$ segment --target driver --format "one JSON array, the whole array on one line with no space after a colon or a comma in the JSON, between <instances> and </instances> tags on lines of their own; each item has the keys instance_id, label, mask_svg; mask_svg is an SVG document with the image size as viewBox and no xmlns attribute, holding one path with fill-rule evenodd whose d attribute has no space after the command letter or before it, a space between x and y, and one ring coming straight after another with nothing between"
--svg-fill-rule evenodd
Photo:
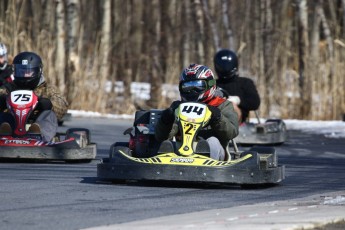
<instances>
[{"instance_id":1,"label":"driver","mask_svg":"<svg viewBox=\"0 0 345 230\"><path fill-rule=\"evenodd\" d=\"M216 81L213 72L208 67L197 64L192 64L184 70L180 76L179 90L182 101L174 101L171 106L163 111L159 120L155 128L155 137L160 142L171 138L177 134L178 130L178 126L174 123L175 119L174 110L183 102L201 102L207 104L212 113L209 125L199 133L209 144L211 153L211 158L218 160L231 160L226 158L225 149L231 140L238 135L238 119L237 114L234 110L232 103L225 99L215 95L216 87Z\"/></svg>"},{"instance_id":2,"label":"driver","mask_svg":"<svg viewBox=\"0 0 345 230\"><path fill-rule=\"evenodd\" d=\"M6 83L4 86L6 89L0 89L0 134L9 133L11 134L15 127L14 118L10 113L6 112L6 100L7 94L15 90L33 90L39 99L36 109L39 114L33 113L31 114L29 120L33 120L34 123L31 125L28 131L29 133L42 134L42 141L51 141L56 133L58 125L57 119L61 119L68 109L68 104L65 98L60 94L56 88L52 86L48 86L43 75L43 65L40 56L32 52L21 52L13 59L14 79L12 83Z\"/></svg>"},{"instance_id":3,"label":"driver","mask_svg":"<svg viewBox=\"0 0 345 230\"><path fill-rule=\"evenodd\" d=\"M226 49L222 49L215 54L214 59L214 67L216 72L218 76L217 82L217 86L225 90L229 95L228 100L232 102L235 108L239 115L240 122L245 122L249 115L249 111L258 109L260 105L260 98L255 85L253 81L249 78L244 77L240 77L238 73L238 60L237 55L233 51Z\"/></svg>"}]
</instances>

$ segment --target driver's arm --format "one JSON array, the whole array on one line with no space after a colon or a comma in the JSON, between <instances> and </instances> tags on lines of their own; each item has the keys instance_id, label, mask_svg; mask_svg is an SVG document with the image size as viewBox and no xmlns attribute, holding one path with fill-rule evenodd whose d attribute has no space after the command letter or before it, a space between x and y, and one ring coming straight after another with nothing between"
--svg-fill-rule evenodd
<instances>
[{"instance_id":1,"label":"driver's arm","mask_svg":"<svg viewBox=\"0 0 345 230\"><path fill-rule=\"evenodd\" d=\"M225 102L218 106L218 107L221 111L221 117L220 121L216 123L211 126L213 131L222 144L222 145L226 145L229 141L233 139L238 135L239 131L239 126L237 113L235 111L231 102L227 101L225 101Z\"/></svg>"}]
</instances>

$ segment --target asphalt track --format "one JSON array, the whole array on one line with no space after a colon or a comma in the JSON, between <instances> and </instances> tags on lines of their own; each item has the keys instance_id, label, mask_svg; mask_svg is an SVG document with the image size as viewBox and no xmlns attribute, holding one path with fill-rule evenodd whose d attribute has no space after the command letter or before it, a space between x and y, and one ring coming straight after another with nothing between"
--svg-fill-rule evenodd
<instances>
[{"instance_id":1,"label":"asphalt track","mask_svg":"<svg viewBox=\"0 0 345 230\"><path fill-rule=\"evenodd\" d=\"M182 183L148 183L132 182L125 184L114 184L98 181L96 174L96 166L102 157L106 157L110 146L113 142L129 140L121 134L126 128L131 126L132 121L94 118L73 118L58 129L62 131L70 127L84 127L90 129L92 141L98 144L98 158L90 163L73 164L57 163L0 163L0 229L100 229L251 229L302 229L313 228L345 218L345 139L330 139L320 135L307 134L297 131L289 131L289 140L281 146L276 146L280 164L286 165L286 179L277 186L252 189L228 185L206 185Z\"/></svg>"}]
</instances>

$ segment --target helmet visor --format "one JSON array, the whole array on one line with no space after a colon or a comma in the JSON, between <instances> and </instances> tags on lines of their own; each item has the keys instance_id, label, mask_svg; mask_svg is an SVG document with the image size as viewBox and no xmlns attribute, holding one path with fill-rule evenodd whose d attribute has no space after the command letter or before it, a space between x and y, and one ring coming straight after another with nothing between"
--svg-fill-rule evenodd
<instances>
[{"instance_id":1,"label":"helmet visor","mask_svg":"<svg viewBox=\"0 0 345 230\"><path fill-rule=\"evenodd\" d=\"M14 77L17 78L31 78L35 77L39 75L40 67L33 67L30 65L15 64L14 67Z\"/></svg>"},{"instance_id":2,"label":"helmet visor","mask_svg":"<svg viewBox=\"0 0 345 230\"><path fill-rule=\"evenodd\" d=\"M186 81L181 83L180 86L180 91L183 92L187 93L188 92L200 92L200 93L206 90L207 88L207 86L206 81L202 80L196 80L194 81Z\"/></svg>"}]
</instances>

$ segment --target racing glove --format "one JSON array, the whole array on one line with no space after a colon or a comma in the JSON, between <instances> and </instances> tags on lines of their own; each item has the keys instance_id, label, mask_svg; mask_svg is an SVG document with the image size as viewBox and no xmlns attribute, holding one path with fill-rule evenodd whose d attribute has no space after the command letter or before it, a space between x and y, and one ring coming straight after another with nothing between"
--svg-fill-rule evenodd
<instances>
[{"instance_id":1,"label":"racing glove","mask_svg":"<svg viewBox=\"0 0 345 230\"><path fill-rule=\"evenodd\" d=\"M168 108L168 109L163 110L161 114L161 119L162 123L166 124L167 125L168 125L173 123L175 119L174 110L172 108Z\"/></svg>"},{"instance_id":2,"label":"racing glove","mask_svg":"<svg viewBox=\"0 0 345 230\"><path fill-rule=\"evenodd\" d=\"M11 77L12 71L12 69L10 68L5 68L5 70L3 70L0 74L0 81L3 85L4 84L8 81L6 79Z\"/></svg>"},{"instance_id":3,"label":"racing glove","mask_svg":"<svg viewBox=\"0 0 345 230\"><path fill-rule=\"evenodd\" d=\"M163 111L161 115L161 119L164 124L172 124L174 122L175 118L175 109L183 102L179 101L174 101L170 106L169 108Z\"/></svg>"},{"instance_id":4,"label":"racing glove","mask_svg":"<svg viewBox=\"0 0 345 230\"><path fill-rule=\"evenodd\" d=\"M15 86L13 83L5 82L2 87L5 88L8 93L12 92L13 91L17 90L16 84Z\"/></svg>"},{"instance_id":5,"label":"racing glove","mask_svg":"<svg viewBox=\"0 0 345 230\"><path fill-rule=\"evenodd\" d=\"M40 97L38 103L37 109L41 111L48 110L52 110L53 106L51 102L48 98Z\"/></svg>"},{"instance_id":6,"label":"racing glove","mask_svg":"<svg viewBox=\"0 0 345 230\"><path fill-rule=\"evenodd\" d=\"M1 94L0 97L0 112L4 112L2 111L6 110L7 106L6 99L7 95L5 94Z\"/></svg>"},{"instance_id":7,"label":"racing glove","mask_svg":"<svg viewBox=\"0 0 345 230\"><path fill-rule=\"evenodd\" d=\"M209 122L211 126L219 122L221 118L221 112L219 108L214 106L208 105L208 109L210 110L212 114L211 117L210 122Z\"/></svg>"},{"instance_id":8,"label":"racing glove","mask_svg":"<svg viewBox=\"0 0 345 230\"><path fill-rule=\"evenodd\" d=\"M174 101L170 106L170 107L174 112L175 110L175 109L179 107L179 105L183 102L181 101Z\"/></svg>"},{"instance_id":9,"label":"racing glove","mask_svg":"<svg viewBox=\"0 0 345 230\"><path fill-rule=\"evenodd\" d=\"M237 96L229 96L227 100L234 103L234 104L239 105L241 101L239 97Z\"/></svg>"}]
</instances>

